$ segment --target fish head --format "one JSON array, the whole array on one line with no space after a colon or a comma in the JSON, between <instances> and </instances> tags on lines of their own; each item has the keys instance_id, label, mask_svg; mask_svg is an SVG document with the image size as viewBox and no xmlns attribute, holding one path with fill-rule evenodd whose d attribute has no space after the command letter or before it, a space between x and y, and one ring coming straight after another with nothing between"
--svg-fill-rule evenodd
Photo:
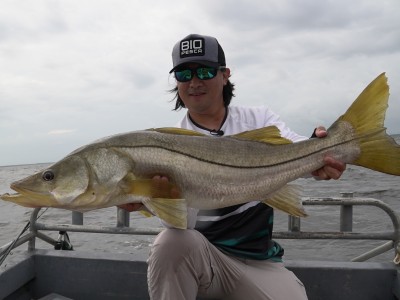
<instances>
[{"instance_id":1,"label":"fish head","mask_svg":"<svg viewBox=\"0 0 400 300\"><path fill-rule=\"evenodd\" d=\"M1 199L29 207L56 207L61 208L68 205L81 195L85 193L89 185L90 175L89 170L84 159L78 156L68 156L50 167L28 177L12 183L10 187L19 194L7 195L3 195Z\"/></svg>"}]
</instances>

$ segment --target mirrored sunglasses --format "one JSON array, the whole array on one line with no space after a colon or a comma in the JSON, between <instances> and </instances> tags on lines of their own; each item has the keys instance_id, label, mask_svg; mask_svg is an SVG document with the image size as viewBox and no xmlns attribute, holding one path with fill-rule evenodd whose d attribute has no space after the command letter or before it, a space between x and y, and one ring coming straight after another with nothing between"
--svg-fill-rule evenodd
<instances>
[{"instance_id":1,"label":"mirrored sunglasses","mask_svg":"<svg viewBox=\"0 0 400 300\"><path fill-rule=\"evenodd\" d=\"M176 80L180 82L187 82L191 80L195 74L200 80L208 80L214 78L219 70L223 70L226 68L224 67L218 67L218 68L199 66L201 67L193 68L188 68L175 70L174 72Z\"/></svg>"}]
</instances>

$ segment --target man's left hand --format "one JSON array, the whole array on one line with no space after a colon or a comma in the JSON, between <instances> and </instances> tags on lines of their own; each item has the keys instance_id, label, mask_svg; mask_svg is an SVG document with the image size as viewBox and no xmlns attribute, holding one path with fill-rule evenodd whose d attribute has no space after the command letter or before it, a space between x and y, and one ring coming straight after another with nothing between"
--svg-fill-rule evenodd
<instances>
[{"instance_id":1,"label":"man's left hand","mask_svg":"<svg viewBox=\"0 0 400 300\"><path fill-rule=\"evenodd\" d=\"M324 161L325 165L319 169L313 172L312 173L313 176L317 177L317 179L323 180L336 179L334 180L339 179L345 170L346 168L346 164L333 158L333 157L328 156L324 158ZM327 132L325 128L321 126L318 126L315 131L315 135L319 138L323 138L327 136Z\"/></svg>"}]
</instances>

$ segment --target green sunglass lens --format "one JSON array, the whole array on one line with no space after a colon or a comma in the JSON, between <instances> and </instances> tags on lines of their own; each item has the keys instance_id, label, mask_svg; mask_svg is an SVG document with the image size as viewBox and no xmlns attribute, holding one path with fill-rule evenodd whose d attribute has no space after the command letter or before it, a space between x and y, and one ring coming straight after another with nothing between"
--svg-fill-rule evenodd
<instances>
[{"instance_id":1,"label":"green sunglass lens","mask_svg":"<svg viewBox=\"0 0 400 300\"><path fill-rule=\"evenodd\" d=\"M175 78L180 82L185 82L189 81L193 78L193 74L196 73L197 77L201 80L206 80L214 78L218 70L218 69L210 67L198 67L200 68L192 69L187 69L176 71L175 72Z\"/></svg>"},{"instance_id":2,"label":"green sunglass lens","mask_svg":"<svg viewBox=\"0 0 400 300\"><path fill-rule=\"evenodd\" d=\"M192 71L189 69L185 70L177 71L175 73L175 76L178 81L182 81L182 82L186 81L190 81L192 78Z\"/></svg>"},{"instance_id":3,"label":"green sunglass lens","mask_svg":"<svg viewBox=\"0 0 400 300\"><path fill-rule=\"evenodd\" d=\"M212 79L216 74L216 69L214 68L207 67L204 67L196 69L198 78L203 80L206 79Z\"/></svg>"}]
</instances>

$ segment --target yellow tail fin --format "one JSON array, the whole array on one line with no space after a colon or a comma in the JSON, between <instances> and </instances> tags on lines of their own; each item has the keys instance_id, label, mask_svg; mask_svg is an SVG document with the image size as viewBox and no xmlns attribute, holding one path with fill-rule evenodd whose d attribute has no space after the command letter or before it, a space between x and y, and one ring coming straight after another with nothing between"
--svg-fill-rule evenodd
<instances>
[{"instance_id":1,"label":"yellow tail fin","mask_svg":"<svg viewBox=\"0 0 400 300\"><path fill-rule=\"evenodd\" d=\"M387 78L383 72L366 87L350 107L344 115L339 118L337 122L341 121L345 121L350 123L355 131L355 137L359 142L361 152L359 157L352 164L362 166L374 170L394 175L400 175L400 146L395 142L393 138L386 134L386 129L384 126L385 114L388 106L389 90L387 83Z\"/></svg>"}]
</instances>

